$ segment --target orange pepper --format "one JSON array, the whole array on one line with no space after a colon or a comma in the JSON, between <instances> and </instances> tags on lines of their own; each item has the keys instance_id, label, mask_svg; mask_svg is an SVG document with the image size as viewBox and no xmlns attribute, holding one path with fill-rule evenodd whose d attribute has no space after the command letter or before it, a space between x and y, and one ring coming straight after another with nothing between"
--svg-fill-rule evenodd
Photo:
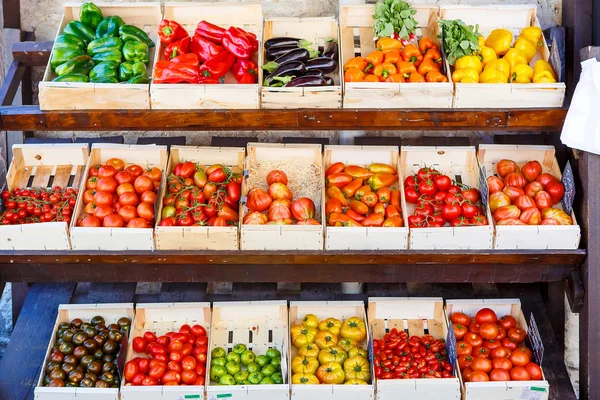
<instances>
[{"instance_id":1,"label":"orange pepper","mask_svg":"<svg viewBox=\"0 0 600 400\"><path fill-rule=\"evenodd\" d=\"M428 59L428 58L435 62L440 68L442 64L442 56L440 52L437 48L435 49L432 48L427 51L424 56L424 60Z\"/></svg>"},{"instance_id":2,"label":"orange pepper","mask_svg":"<svg viewBox=\"0 0 600 400\"><path fill-rule=\"evenodd\" d=\"M389 62L395 64L402 61L402 59L398 50L390 50L384 54L384 60L385 62Z\"/></svg>"},{"instance_id":3,"label":"orange pepper","mask_svg":"<svg viewBox=\"0 0 600 400\"><path fill-rule=\"evenodd\" d=\"M405 61L400 61L402 62L397 63L397 67L399 75L400 74L402 74L404 79L408 79L412 73L418 72L415 66L415 65L409 62Z\"/></svg>"},{"instance_id":4,"label":"orange pepper","mask_svg":"<svg viewBox=\"0 0 600 400\"><path fill-rule=\"evenodd\" d=\"M432 39L425 37L423 37L419 42L419 50L420 50L422 54L426 54L429 49L432 49L439 50L439 47L434 43Z\"/></svg>"},{"instance_id":5,"label":"orange pepper","mask_svg":"<svg viewBox=\"0 0 600 400\"><path fill-rule=\"evenodd\" d=\"M412 83L425 82L425 78L420 74L415 72L411 74L408 81Z\"/></svg>"},{"instance_id":6,"label":"orange pepper","mask_svg":"<svg viewBox=\"0 0 600 400\"><path fill-rule=\"evenodd\" d=\"M410 62L414 64L414 65L418 67L421 63L423 60L423 56L422 54L416 46L412 44L409 44L404 47L404 49L401 54L404 61Z\"/></svg>"},{"instance_id":7,"label":"orange pepper","mask_svg":"<svg viewBox=\"0 0 600 400\"><path fill-rule=\"evenodd\" d=\"M364 79L365 82L379 82L379 81L378 77L372 74L367 74Z\"/></svg>"},{"instance_id":8,"label":"orange pepper","mask_svg":"<svg viewBox=\"0 0 600 400\"><path fill-rule=\"evenodd\" d=\"M377 66L373 69L373 74L378 77L379 77L380 81L382 81L390 75L396 74L397 73L397 69L395 65L391 63L386 62Z\"/></svg>"},{"instance_id":9,"label":"orange pepper","mask_svg":"<svg viewBox=\"0 0 600 400\"><path fill-rule=\"evenodd\" d=\"M344 80L347 82L360 82L364 81L365 75L362 70L359 69L355 67L351 67L345 71L344 76Z\"/></svg>"},{"instance_id":10,"label":"orange pepper","mask_svg":"<svg viewBox=\"0 0 600 400\"><path fill-rule=\"evenodd\" d=\"M347 61L344 65L344 71L345 71L351 68L355 68L361 71L362 71L366 68L367 64L365 60L361 57L360 56L351 59Z\"/></svg>"},{"instance_id":11,"label":"orange pepper","mask_svg":"<svg viewBox=\"0 0 600 400\"><path fill-rule=\"evenodd\" d=\"M388 37L386 37L379 39L376 43L376 48L384 52L384 53L390 50L399 50L399 52L402 48L402 42L399 40Z\"/></svg>"},{"instance_id":12,"label":"orange pepper","mask_svg":"<svg viewBox=\"0 0 600 400\"><path fill-rule=\"evenodd\" d=\"M428 73L432 71L439 71L440 67L430 58L426 58L421 64L418 69L418 73L424 76Z\"/></svg>"},{"instance_id":13,"label":"orange pepper","mask_svg":"<svg viewBox=\"0 0 600 400\"><path fill-rule=\"evenodd\" d=\"M389 75L385 80L385 82L389 82L396 83L405 82L405 80L402 74L391 74L393 75Z\"/></svg>"},{"instance_id":14,"label":"orange pepper","mask_svg":"<svg viewBox=\"0 0 600 400\"><path fill-rule=\"evenodd\" d=\"M448 82L448 78L438 70L434 70L427 73L425 77L426 82Z\"/></svg>"},{"instance_id":15,"label":"orange pepper","mask_svg":"<svg viewBox=\"0 0 600 400\"><path fill-rule=\"evenodd\" d=\"M379 50L375 50L366 56L364 60L367 62L367 66L364 71L368 71L372 69L377 66L382 64L384 60L384 53Z\"/></svg>"}]
</instances>

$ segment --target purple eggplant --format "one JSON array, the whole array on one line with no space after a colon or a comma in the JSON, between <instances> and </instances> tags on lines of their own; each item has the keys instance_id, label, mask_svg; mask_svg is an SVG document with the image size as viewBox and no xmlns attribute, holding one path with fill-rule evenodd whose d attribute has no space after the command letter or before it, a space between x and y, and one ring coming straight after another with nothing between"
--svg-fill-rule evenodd
<instances>
[{"instance_id":1,"label":"purple eggplant","mask_svg":"<svg viewBox=\"0 0 600 400\"><path fill-rule=\"evenodd\" d=\"M323 57L338 61L339 57L339 47L338 42L332 39L328 41L327 40L322 56Z\"/></svg>"},{"instance_id":2,"label":"purple eggplant","mask_svg":"<svg viewBox=\"0 0 600 400\"><path fill-rule=\"evenodd\" d=\"M324 72L320 70L311 70L302 76L311 76L324 77Z\"/></svg>"},{"instance_id":3,"label":"purple eggplant","mask_svg":"<svg viewBox=\"0 0 600 400\"><path fill-rule=\"evenodd\" d=\"M325 86L326 82L324 78L315 76L303 76L301 77L295 78L285 85L287 87L306 87Z\"/></svg>"},{"instance_id":4,"label":"purple eggplant","mask_svg":"<svg viewBox=\"0 0 600 400\"><path fill-rule=\"evenodd\" d=\"M320 57L321 58L316 58L306 61L305 65L308 71L317 69L323 71L325 74L333 72L338 68L338 64L336 60L328 59L330 58Z\"/></svg>"},{"instance_id":5,"label":"purple eggplant","mask_svg":"<svg viewBox=\"0 0 600 400\"><path fill-rule=\"evenodd\" d=\"M263 86L276 86L280 85L283 86L295 77L303 76L307 72L306 68L302 62L296 61L292 61L279 66L273 73L272 73L267 76L264 81Z\"/></svg>"},{"instance_id":6,"label":"purple eggplant","mask_svg":"<svg viewBox=\"0 0 600 400\"><path fill-rule=\"evenodd\" d=\"M328 76L327 76L325 77L324 77L326 84L326 86L334 86L335 84L334 80L332 80L334 79Z\"/></svg>"}]
</instances>

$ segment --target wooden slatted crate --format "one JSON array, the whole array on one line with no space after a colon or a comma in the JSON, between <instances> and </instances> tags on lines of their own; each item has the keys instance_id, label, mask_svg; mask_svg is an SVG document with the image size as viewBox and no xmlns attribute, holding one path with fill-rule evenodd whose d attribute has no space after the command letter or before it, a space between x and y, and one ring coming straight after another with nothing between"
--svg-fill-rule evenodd
<instances>
[{"instance_id":1,"label":"wooden slatted crate","mask_svg":"<svg viewBox=\"0 0 600 400\"><path fill-rule=\"evenodd\" d=\"M454 90L448 67L446 72L449 82L443 83L426 82L422 83L349 82L344 83L344 108L452 108ZM373 29L375 5L362 5L340 6L340 22L342 65L356 56L366 56L375 49L374 33ZM439 32L438 19L438 7L431 5L412 5L417 12L414 16L417 22L418 29L416 33L418 38L428 37L439 43L437 36Z\"/></svg>"},{"instance_id":2,"label":"wooden slatted crate","mask_svg":"<svg viewBox=\"0 0 600 400\"><path fill-rule=\"evenodd\" d=\"M164 198L167 194L167 185L163 185L160 191L155 231L156 250L239 250L239 243L238 226L217 227L205 226L197 226L185 227L179 226L169 227L159 226ZM172 172L178 163L188 161L196 163L203 168L214 164L221 163L227 166L235 173L242 174L244 165L245 153L245 148L225 148L181 146L172 146L170 152L169 161L167 167L167 175Z\"/></svg>"},{"instance_id":3,"label":"wooden slatted crate","mask_svg":"<svg viewBox=\"0 0 600 400\"><path fill-rule=\"evenodd\" d=\"M514 400L529 399L533 398L541 400L547 400L549 396L549 384L544 375L541 381L477 382L465 382L458 370L458 374L463 390L462 400L477 400L481 399L492 400ZM499 318L505 315L512 315L517 321L517 326L528 331L530 328L524 315L521 308L521 304L519 299L477 299L473 300L447 300L445 309L448 322L453 312L462 312L472 317L482 308L489 308L493 310Z\"/></svg>"},{"instance_id":4,"label":"wooden slatted crate","mask_svg":"<svg viewBox=\"0 0 600 400\"><path fill-rule=\"evenodd\" d=\"M19 188L50 188L58 186L65 188L72 187L79 190L89 154L87 146L83 144L24 144L13 146L13 158L7 174L7 180L8 190ZM44 223L0 226L0 250L67 250L71 248L67 222L45 222Z\"/></svg>"},{"instance_id":5,"label":"wooden slatted crate","mask_svg":"<svg viewBox=\"0 0 600 400\"><path fill-rule=\"evenodd\" d=\"M83 190L79 192L76 206L71 223L70 236L73 250L154 250L153 228L110 228L106 227L90 228L76 226L77 218L84 213L83 194ZM161 186L164 186L166 177L164 173L167 163L167 151L166 146L144 145L94 144L85 170L82 182L87 182L90 167L99 164L104 164L109 158L118 158L124 161L126 165L137 164L143 168L158 167L163 173ZM157 195L155 210L157 210L159 199Z\"/></svg>"},{"instance_id":6,"label":"wooden slatted crate","mask_svg":"<svg viewBox=\"0 0 600 400\"><path fill-rule=\"evenodd\" d=\"M337 227L325 225L325 250L396 250L408 248L408 228L406 224L402 227ZM337 162L342 162L348 165L357 165L365 167L372 163L384 163L392 166L399 171L399 158L398 147L390 146L325 146L324 155L324 170L326 171L329 166ZM322 215L326 215L325 208L326 197L325 193L322 203ZM400 185L398 182L391 188L399 190ZM398 181L404 180L399 172ZM405 222L407 217L402 215Z\"/></svg>"},{"instance_id":7,"label":"wooden slatted crate","mask_svg":"<svg viewBox=\"0 0 600 400\"><path fill-rule=\"evenodd\" d=\"M564 82L555 83L507 84L455 83L455 89L454 108L529 108L562 107L564 99L566 86ZM486 5L482 6L460 5L444 5L440 7L440 19L445 20L461 19L468 25L479 25L479 32L486 38L493 29L504 28L510 30L516 38L523 28L531 26L540 26L537 16L537 4L510 5ZM550 54L546 41L542 39L543 44L530 64L533 68L534 62L540 59L549 60Z\"/></svg>"},{"instance_id":8,"label":"wooden slatted crate","mask_svg":"<svg viewBox=\"0 0 600 400\"><path fill-rule=\"evenodd\" d=\"M210 341L211 309L210 303L141 303L136 305L135 316L131 329L130 339L140 336L149 331L161 336L169 332L178 332L182 325L187 324L191 326L198 324L205 328ZM123 377L120 390L120 400L171 400L204 398L205 386L153 386L149 387L133 386L126 386ZM126 363L137 357L147 358L147 355L138 353L133 350L132 340L130 340L127 350ZM207 368L205 379L209 380Z\"/></svg>"},{"instance_id":9,"label":"wooden slatted crate","mask_svg":"<svg viewBox=\"0 0 600 400\"><path fill-rule=\"evenodd\" d=\"M151 105L152 109L259 109L259 84L238 84L232 73L228 72L225 76L224 84L162 84L152 83L150 87ZM261 5L249 3L203 2L169 2L164 5L164 19L178 21L188 32L192 37L198 23L204 20L227 29L231 26L235 26L255 34L259 43L259 50L252 58L258 65L262 65L262 38L263 18ZM163 50L165 46L161 43L157 45L154 59L159 62L162 58Z\"/></svg>"},{"instance_id":10,"label":"wooden slatted crate","mask_svg":"<svg viewBox=\"0 0 600 400\"><path fill-rule=\"evenodd\" d=\"M578 249L581 237L581 233L573 210L570 215L573 221L574 225L540 225L530 226L514 225L510 226L504 225L495 225L495 233L494 248L499 249ZM478 158L479 162L485 169L486 178L497 174L496 164L503 159L509 159L515 161L520 167L528 161L536 160L540 162L543 173L550 173L559 179L563 177L555 153L554 146L516 145L479 145ZM552 207L564 209L560 203Z\"/></svg>"},{"instance_id":11,"label":"wooden slatted crate","mask_svg":"<svg viewBox=\"0 0 600 400\"><path fill-rule=\"evenodd\" d=\"M117 400L119 397L119 388L53 387L43 387L43 379L46 374L45 370L48 363L52 348L56 340L58 328L61 323L70 323L74 318L79 318L88 323L94 316L102 316L105 320L107 325L115 323L121 318L126 317L133 321L134 313L134 308L133 303L117 303L113 304L74 304L60 305L57 318L43 362L37 384L34 391L34 396L35 400ZM127 349L127 342L128 338L125 334L123 340L119 354L116 358L118 371L122 372L124 364L121 360L125 359L124 355Z\"/></svg>"},{"instance_id":12,"label":"wooden slatted crate","mask_svg":"<svg viewBox=\"0 0 600 400\"><path fill-rule=\"evenodd\" d=\"M426 166L434 168L443 174L447 174L450 178L468 186L479 189L480 173L475 150L473 146L439 147L401 146L401 174L405 177L416 174L419 169ZM492 216L487 206L484 211L489 223L487 226L443 227L410 228L409 245L410 249L491 249L493 244L493 227L491 221ZM404 194L404 182L400 181L401 186L403 206L403 215L407 218L413 214L416 205L407 203Z\"/></svg>"},{"instance_id":13,"label":"wooden slatted crate","mask_svg":"<svg viewBox=\"0 0 600 400\"><path fill-rule=\"evenodd\" d=\"M289 399L289 385L286 368L287 369L289 330L287 301L252 301L248 302L213 302L213 310L209 351L207 366L211 364L211 353L214 348L220 347L229 352L235 344L244 344L257 355L263 354L270 348L275 348L281 352L281 371L284 384L222 386L210 382L207 387L207 398L212 400L226 398L253 400L278 400Z\"/></svg>"},{"instance_id":14,"label":"wooden slatted crate","mask_svg":"<svg viewBox=\"0 0 600 400\"><path fill-rule=\"evenodd\" d=\"M97 83L62 82L51 82L56 76L52 70L50 62L52 58L50 56L43 79L39 84L39 101L41 110L80 110L103 109L150 109L149 84ZM98 3L104 16L121 16L127 24L134 25L145 31L158 46L157 28L162 16L160 4L156 3L138 3L118 4ZM61 34L64 28L69 22L79 19L80 4L65 4L64 13L57 32L57 36ZM154 49L150 47L149 52L148 76L151 77L154 60Z\"/></svg>"},{"instance_id":15,"label":"wooden slatted crate","mask_svg":"<svg viewBox=\"0 0 600 400\"><path fill-rule=\"evenodd\" d=\"M262 108L272 109L284 108L288 109L299 108L342 108L342 89L341 84L343 77L342 67L338 64L338 69L329 75L334 79L334 86L310 87L301 88L297 87L267 87L262 85L267 74L261 70L258 81L261 85L261 94ZM312 42L314 48L325 46L326 41L330 39L336 40L339 45L339 29L337 19L333 17L301 18L279 17L275 18L266 18L264 25L264 41L274 37L289 37L302 38ZM339 57L336 62L340 63Z\"/></svg>"},{"instance_id":16,"label":"wooden slatted crate","mask_svg":"<svg viewBox=\"0 0 600 400\"><path fill-rule=\"evenodd\" d=\"M432 335L435 339L446 339L448 334L448 327L444 312L443 298L369 298L368 305L368 313L369 325L372 330L372 340L383 339L384 335L394 328L407 332L409 336L415 335L420 337L426 334ZM406 379L376 380L375 385L378 400L391 400L401 398L408 398L416 400L425 400L432 399L457 400L461 399L460 383L458 377L453 378L431 379Z\"/></svg>"}]
</instances>

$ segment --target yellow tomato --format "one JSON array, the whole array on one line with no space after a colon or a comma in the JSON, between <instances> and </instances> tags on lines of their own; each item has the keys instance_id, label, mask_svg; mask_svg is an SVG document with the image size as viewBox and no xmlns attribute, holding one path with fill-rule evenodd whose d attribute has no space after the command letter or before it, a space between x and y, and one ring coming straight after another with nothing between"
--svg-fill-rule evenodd
<instances>
[{"instance_id":1,"label":"yellow tomato","mask_svg":"<svg viewBox=\"0 0 600 400\"><path fill-rule=\"evenodd\" d=\"M290 328L291 332L292 342L294 346L299 347L305 344L312 343L314 342L316 333L317 333L316 329L306 327L300 324L295 324Z\"/></svg>"},{"instance_id":2,"label":"yellow tomato","mask_svg":"<svg viewBox=\"0 0 600 400\"><path fill-rule=\"evenodd\" d=\"M325 320L320 322L318 326L319 330L322 331L329 331L336 335L337 336L339 336L342 325L342 322L334 318L328 318Z\"/></svg>"},{"instance_id":3,"label":"yellow tomato","mask_svg":"<svg viewBox=\"0 0 600 400\"><path fill-rule=\"evenodd\" d=\"M343 338L348 338L353 339L360 343L366 338L366 327L364 321L357 317L352 317L345 321L341 329L340 333Z\"/></svg>"},{"instance_id":4,"label":"yellow tomato","mask_svg":"<svg viewBox=\"0 0 600 400\"><path fill-rule=\"evenodd\" d=\"M348 352L348 357L352 357L359 356L366 358L368 357L367 351L359 347L352 347Z\"/></svg>"},{"instance_id":5,"label":"yellow tomato","mask_svg":"<svg viewBox=\"0 0 600 400\"><path fill-rule=\"evenodd\" d=\"M313 314L308 314L303 318L302 323L303 325L310 328L317 328L319 324L319 321L317 316Z\"/></svg>"},{"instance_id":6,"label":"yellow tomato","mask_svg":"<svg viewBox=\"0 0 600 400\"><path fill-rule=\"evenodd\" d=\"M298 373L307 374L314 374L317 370L319 366L319 361L313 357L309 357L297 356L292 359L291 366L294 374Z\"/></svg>"},{"instance_id":7,"label":"yellow tomato","mask_svg":"<svg viewBox=\"0 0 600 400\"><path fill-rule=\"evenodd\" d=\"M333 346L326 349L321 349L318 355L318 360L320 364L323 364L331 362L336 362L342 364L348 357L347 352L338 346Z\"/></svg>"},{"instance_id":8,"label":"yellow tomato","mask_svg":"<svg viewBox=\"0 0 600 400\"><path fill-rule=\"evenodd\" d=\"M307 374L297 373L292 376L292 384L318 384L320 383L318 379L315 375L311 374Z\"/></svg>"},{"instance_id":9,"label":"yellow tomato","mask_svg":"<svg viewBox=\"0 0 600 400\"><path fill-rule=\"evenodd\" d=\"M320 331L316 333L314 339L314 343L321 349L329 348L337 345L338 341L338 337L329 331Z\"/></svg>"},{"instance_id":10,"label":"yellow tomato","mask_svg":"<svg viewBox=\"0 0 600 400\"><path fill-rule=\"evenodd\" d=\"M319 353L320 349L319 350L318 346L313 343L307 343L309 344L302 345L298 350L298 354L301 356L313 357L317 357Z\"/></svg>"},{"instance_id":11,"label":"yellow tomato","mask_svg":"<svg viewBox=\"0 0 600 400\"><path fill-rule=\"evenodd\" d=\"M321 365L318 369L316 375L319 380L322 384L340 384L344 383L345 375L344 371L339 363L332 362Z\"/></svg>"},{"instance_id":12,"label":"yellow tomato","mask_svg":"<svg viewBox=\"0 0 600 400\"><path fill-rule=\"evenodd\" d=\"M344 370L345 374L348 379L358 379L366 381L370 380L370 368L368 360L365 358L360 356L356 356L347 359L344 363Z\"/></svg>"},{"instance_id":13,"label":"yellow tomato","mask_svg":"<svg viewBox=\"0 0 600 400\"><path fill-rule=\"evenodd\" d=\"M358 342L356 340L348 338L342 338L338 340L338 345L343 348L346 352L350 351L353 347L357 347L358 346Z\"/></svg>"},{"instance_id":14,"label":"yellow tomato","mask_svg":"<svg viewBox=\"0 0 600 400\"><path fill-rule=\"evenodd\" d=\"M346 385L367 385L367 382L363 381L365 380L355 379L350 379L345 382Z\"/></svg>"}]
</instances>

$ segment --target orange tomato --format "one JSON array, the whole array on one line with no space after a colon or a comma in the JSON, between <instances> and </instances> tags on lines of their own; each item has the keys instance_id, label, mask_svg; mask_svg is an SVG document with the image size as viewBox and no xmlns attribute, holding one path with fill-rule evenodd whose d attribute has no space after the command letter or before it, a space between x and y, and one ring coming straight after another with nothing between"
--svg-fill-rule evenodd
<instances>
[{"instance_id":1,"label":"orange tomato","mask_svg":"<svg viewBox=\"0 0 600 400\"><path fill-rule=\"evenodd\" d=\"M492 340L496 338L499 332L499 330L496 324L491 322L484 322L479 328L479 332L482 338L486 340Z\"/></svg>"},{"instance_id":2,"label":"orange tomato","mask_svg":"<svg viewBox=\"0 0 600 400\"><path fill-rule=\"evenodd\" d=\"M124 223L124 221L122 217L117 214L115 214L111 213L104 217L103 222L103 227L123 227Z\"/></svg>"},{"instance_id":3,"label":"orange tomato","mask_svg":"<svg viewBox=\"0 0 600 400\"><path fill-rule=\"evenodd\" d=\"M525 367L521 366L515 366L510 372L511 379L515 381L526 381L531 380L531 376L527 369Z\"/></svg>"},{"instance_id":4,"label":"orange tomato","mask_svg":"<svg viewBox=\"0 0 600 400\"><path fill-rule=\"evenodd\" d=\"M543 377L542 371L539 365L532 362L529 362L525 367L525 368L530 375L531 376L531 380L541 380Z\"/></svg>"},{"instance_id":5,"label":"orange tomato","mask_svg":"<svg viewBox=\"0 0 600 400\"><path fill-rule=\"evenodd\" d=\"M130 183L123 183L118 186L116 190L117 195L121 196L120 195L127 192L135 193L135 190L132 184Z\"/></svg>"},{"instance_id":6,"label":"orange tomato","mask_svg":"<svg viewBox=\"0 0 600 400\"><path fill-rule=\"evenodd\" d=\"M91 189L87 189L84 193L83 196L83 200L84 204L87 204L93 201L94 195L97 192Z\"/></svg>"},{"instance_id":7,"label":"orange tomato","mask_svg":"<svg viewBox=\"0 0 600 400\"><path fill-rule=\"evenodd\" d=\"M498 368L508 370L512 369L513 366L510 360L506 358L500 357L502 358L494 358L492 361L492 365L493 369L497 369Z\"/></svg>"},{"instance_id":8,"label":"orange tomato","mask_svg":"<svg viewBox=\"0 0 600 400\"><path fill-rule=\"evenodd\" d=\"M127 227L128 228L149 228L148 222L145 219L141 218L133 218L128 222Z\"/></svg>"},{"instance_id":9,"label":"orange tomato","mask_svg":"<svg viewBox=\"0 0 600 400\"><path fill-rule=\"evenodd\" d=\"M138 215L136 207L132 205L126 205L121 207L118 211L118 215L122 217L125 223L127 223L133 219L138 217Z\"/></svg>"},{"instance_id":10,"label":"orange tomato","mask_svg":"<svg viewBox=\"0 0 600 400\"><path fill-rule=\"evenodd\" d=\"M154 185L153 180L149 177L145 175L143 175L135 179L134 186L136 193L141 194L147 191L150 191L154 190Z\"/></svg>"},{"instance_id":11,"label":"orange tomato","mask_svg":"<svg viewBox=\"0 0 600 400\"><path fill-rule=\"evenodd\" d=\"M101 226L101 222L98 218L93 215L87 213L80 223L79 226L86 227L99 227Z\"/></svg>"},{"instance_id":12,"label":"orange tomato","mask_svg":"<svg viewBox=\"0 0 600 400\"><path fill-rule=\"evenodd\" d=\"M110 158L106 163L106 165L112 166L116 171L123 171L125 168L125 164L123 160L116 158Z\"/></svg>"},{"instance_id":13,"label":"orange tomato","mask_svg":"<svg viewBox=\"0 0 600 400\"><path fill-rule=\"evenodd\" d=\"M141 202L137 207L137 212L139 216L147 221L152 221L154 218L154 205L153 203Z\"/></svg>"},{"instance_id":14,"label":"orange tomato","mask_svg":"<svg viewBox=\"0 0 600 400\"><path fill-rule=\"evenodd\" d=\"M103 191L97 191L94 195L93 201L98 205L111 205L113 201L112 202L113 198L111 193Z\"/></svg>"},{"instance_id":15,"label":"orange tomato","mask_svg":"<svg viewBox=\"0 0 600 400\"><path fill-rule=\"evenodd\" d=\"M477 371L473 370L473 371L470 375L470 382L484 382L489 381L489 377L488 374L482 371Z\"/></svg>"},{"instance_id":16,"label":"orange tomato","mask_svg":"<svg viewBox=\"0 0 600 400\"><path fill-rule=\"evenodd\" d=\"M490 380L493 381L507 381L511 380L511 377L509 372L505 369L500 368L496 368L491 371L490 376Z\"/></svg>"},{"instance_id":17,"label":"orange tomato","mask_svg":"<svg viewBox=\"0 0 600 400\"><path fill-rule=\"evenodd\" d=\"M142 175L144 171L142 167L134 164L135 165L131 165L126 168L125 171L129 172L136 178Z\"/></svg>"},{"instance_id":18,"label":"orange tomato","mask_svg":"<svg viewBox=\"0 0 600 400\"><path fill-rule=\"evenodd\" d=\"M514 366L520 366L524 367L526 365L530 362L530 356L524 351L520 349L516 349L518 350L513 351L509 357L509 359Z\"/></svg>"},{"instance_id":19,"label":"orange tomato","mask_svg":"<svg viewBox=\"0 0 600 400\"><path fill-rule=\"evenodd\" d=\"M97 185L96 190L100 191L104 191L112 193L116 191L118 185L115 179L111 177L100 177L97 182Z\"/></svg>"},{"instance_id":20,"label":"orange tomato","mask_svg":"<svg viewBox=\"0 0 600 400\"><path fill-rule=\"evenodd\" d=\"M147 168L143 175L149 177L151 180L156 181L160 181L162 175L162 171L158 168L157 167Z\"/></svg>"},{"instance_id":21,"label":"orange tomato","mask_svg":"<svg viewBox=\"0 0 600 400\"><path fill-rule=\"evenodd\" d=\"M142 193L140 198L141 202L145 202L154 204L154 203L156 200L157 196L155 192L151 191L147 191Z\"/></svg>"},{"instance_id":22,"label":"orange tomato","mask_svg":"<svg viewBox=\"0 0 600 400\"><path fill-rule=\"evenodd\" d=\"M100 206L96 206L93 212L96 217L102 221L103 221L105 217L111 214L114 212L113 208L107 205L98 205ZM95 203L91 203L89 204L93 204Z\"/></svg>"},{"instance_id":23,"label":"orange tomato","mask_svg":"<svg viewBox=\"0 0 600 400\"><path fill-rule=\"evenodd\" d=\"M138 196L134 193L130 192L126 192L122 194L119 197L118 201L122 206L127 205L138 206L139 202Z\"/></svg>"}]
</instances>

